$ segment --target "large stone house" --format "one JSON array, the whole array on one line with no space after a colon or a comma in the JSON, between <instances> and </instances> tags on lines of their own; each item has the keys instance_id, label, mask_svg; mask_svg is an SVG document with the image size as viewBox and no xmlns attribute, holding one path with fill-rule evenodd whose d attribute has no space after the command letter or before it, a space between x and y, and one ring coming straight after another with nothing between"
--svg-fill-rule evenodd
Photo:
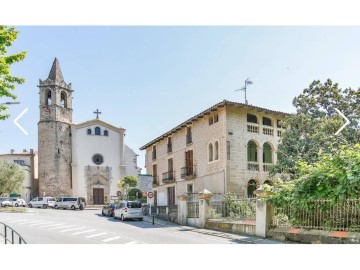
<instances>
[{"instance_id":1,"label":"large stone house","mask_svg":"<svg viewBox=\"0 0 360 270\"><path fill-rule=\"evenodd\" d=\"M231 192L243 196L252 196L255 189L267 181L271 182L268 171L270 165L277 161L277 148L279 140L283 131L278 122L286 117L286 113L280 112L245 104L225 100L217 104L193 117L141 147L140 150L146 150L146 156L145 161L147 174L153 175L153 185L154 197L150 203L159 206L177 204L177 196L187 193L197 193L205 188L213 193L224 193Z\"/></svg>"}]
</instances>

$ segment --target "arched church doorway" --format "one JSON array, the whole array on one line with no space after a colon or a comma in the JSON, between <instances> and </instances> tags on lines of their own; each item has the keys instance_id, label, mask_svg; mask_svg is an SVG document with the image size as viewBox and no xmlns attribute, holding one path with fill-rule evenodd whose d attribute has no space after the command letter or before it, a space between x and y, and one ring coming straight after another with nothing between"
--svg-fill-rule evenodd
<instances>
[{"instance_id":1,"label":"arched church doorway","mask_svg":"<svg viewBox=\"0 0 360 270\"><path fill-rule=\"evenodd\" d=\"M93 188L93 200L95 205L103 205L104 203L104 189L102 188Z\"/></svg>"}]
</instances>

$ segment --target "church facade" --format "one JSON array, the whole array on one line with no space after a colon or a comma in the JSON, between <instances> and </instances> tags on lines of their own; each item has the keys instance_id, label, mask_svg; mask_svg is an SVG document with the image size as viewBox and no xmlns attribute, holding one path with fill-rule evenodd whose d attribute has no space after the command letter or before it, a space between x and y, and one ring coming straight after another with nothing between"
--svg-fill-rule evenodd
<instances>
[{"instance_id":1,"label":"church facade","mask_svg":"<svg viewBox=\"0 0 360 270\"><path fill-rule=\"evenodd\" d=\"M112 197L115 197L118 190L117 181L126 176L132 175L136 176L140 173L141 169L137 167L137 155L132 149L125 145L125 129L111 125L97 118L80 124L73 123L72 118L73 109L72 104L73 92L71 84L65 84L58 60L55 58L48 79L39 82L40 108L40 120L38 124L39 180L39 196L81 196L86 198L88 204L100 204L109 203Z\"/></svg>"}]
</instances>

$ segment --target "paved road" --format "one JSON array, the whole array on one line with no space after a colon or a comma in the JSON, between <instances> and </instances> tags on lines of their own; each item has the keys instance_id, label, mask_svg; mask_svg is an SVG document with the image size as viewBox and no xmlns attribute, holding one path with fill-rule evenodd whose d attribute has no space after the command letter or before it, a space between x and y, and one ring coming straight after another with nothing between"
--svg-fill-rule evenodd
<instances>
[{"instance_id":1,"label":"paved road","mask_svg":"<svg viewBox=\"0 0 360 270\"><path fill-rule=\"evenodd\" d=\"M207 233L202 232L190 227L167 223L166 226L161 225L143 221L121 221L113 218L101 216L101 210L87 210L81 211L46 209L32 209L27 213L0 213L0 221L8 225L21 234L24 239L30 244L137 244L237 244L250 243L247 241L240 241L235 239L220 237Z\"/></svg>"}]
</instances>

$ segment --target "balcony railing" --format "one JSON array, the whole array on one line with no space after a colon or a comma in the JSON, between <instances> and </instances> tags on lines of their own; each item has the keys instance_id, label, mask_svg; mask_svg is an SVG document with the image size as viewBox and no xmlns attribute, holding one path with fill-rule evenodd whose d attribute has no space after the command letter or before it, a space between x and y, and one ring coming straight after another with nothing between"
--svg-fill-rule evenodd
<instances>
[{"instance_id":1,"label":"balcony railing","mask_svg":"<svg viewBox=\"0 0 360 270\"><path fill-rule=\"evenodd\" d=\"M163 183L171 183L175 182L175 172L173 171L168 171L170 172L166 172L162 174L162 179Z\"/></svg>"},{"instance_id":2,"label":"balcony railing","mask_svg":"<svg viewBox=\"0 0 360 270\"><path fill-rule=\"evenodd\" d=\"M168 143L167 146L167 153L171 153L172 151L172 143Z\"/></svg>"},{"instance_id":3,"label":"balcony railing","mask_svg":"<svg viewBox=\"0 0 360 270\"><path fill-rule=\"evenodd\" d=\"M263 127L263 134L266 135L274 136L274 129L271 127Z\"/></svg>"},{"instance_id":4,"label":"balcony railing","mask_svg":"<svg viewBox=\"0 0 360 270\"><path fill-rule=\"evenodd\" d=\"M278 129L277 131L277 135L278 137L282 137L282 134L283 130L282 129Z\"/></svg>"},{"instance_id":5,"label":"balcony railing","mask_svg":"<svg viewBox=\"0 0 360 270\"><path fill-rule=\"evenodd\" d=\"M259 133L259 126L255 124L247 124L247 128L248 132L253 133Z\"/></svg>"},{"instance_id":6,"label":"balcony railing","mask_svg":"<svg viewBox=\"0 0 360 270\"><path fill-rule=\"evenodd\" d=\"M259 171L259 163L257 162L248 162L248 170L251 171Z\"/></svg>"},{"instance_id":7,"label":"balcony railing","mask_svg":"<svg viewBox=\"0 0 360 270\"><path fill-rule=\"evenodd\" d=\"M188 132L186 135L186 144L191 144L192 142L192 132Z\"/></svg>"},{"instance_id":8,"label":"balcony railing","mask_svg":"<svg viewBox=\"0 0 360 270\"><path fill-rule=\"evenodd\" d=\"M189 166L181 168L181 178L184 179L194 179L196 177L196 173L195 166Z\"/></svg>"},{"instance_id":9,"label":"balcony railing","mask_svg":"<svg viewBox=\"0 0 360 270\"><path fill-rule=\"evenodd\" d=\"M269 163L264 163L263 166L263 171L265 172L269 172L271 167L273 164Z\"/></svg>"},{"instance_id":10,"label":"balcony railing","mask_svg":"<svg viewBox=\"0 0 360 270\"><path fill-rule=\"evenodd\" d=\"M159 186L159 180L158 176L153 176L153 187L155 187Z\"/></svg>"}]
</instances>

